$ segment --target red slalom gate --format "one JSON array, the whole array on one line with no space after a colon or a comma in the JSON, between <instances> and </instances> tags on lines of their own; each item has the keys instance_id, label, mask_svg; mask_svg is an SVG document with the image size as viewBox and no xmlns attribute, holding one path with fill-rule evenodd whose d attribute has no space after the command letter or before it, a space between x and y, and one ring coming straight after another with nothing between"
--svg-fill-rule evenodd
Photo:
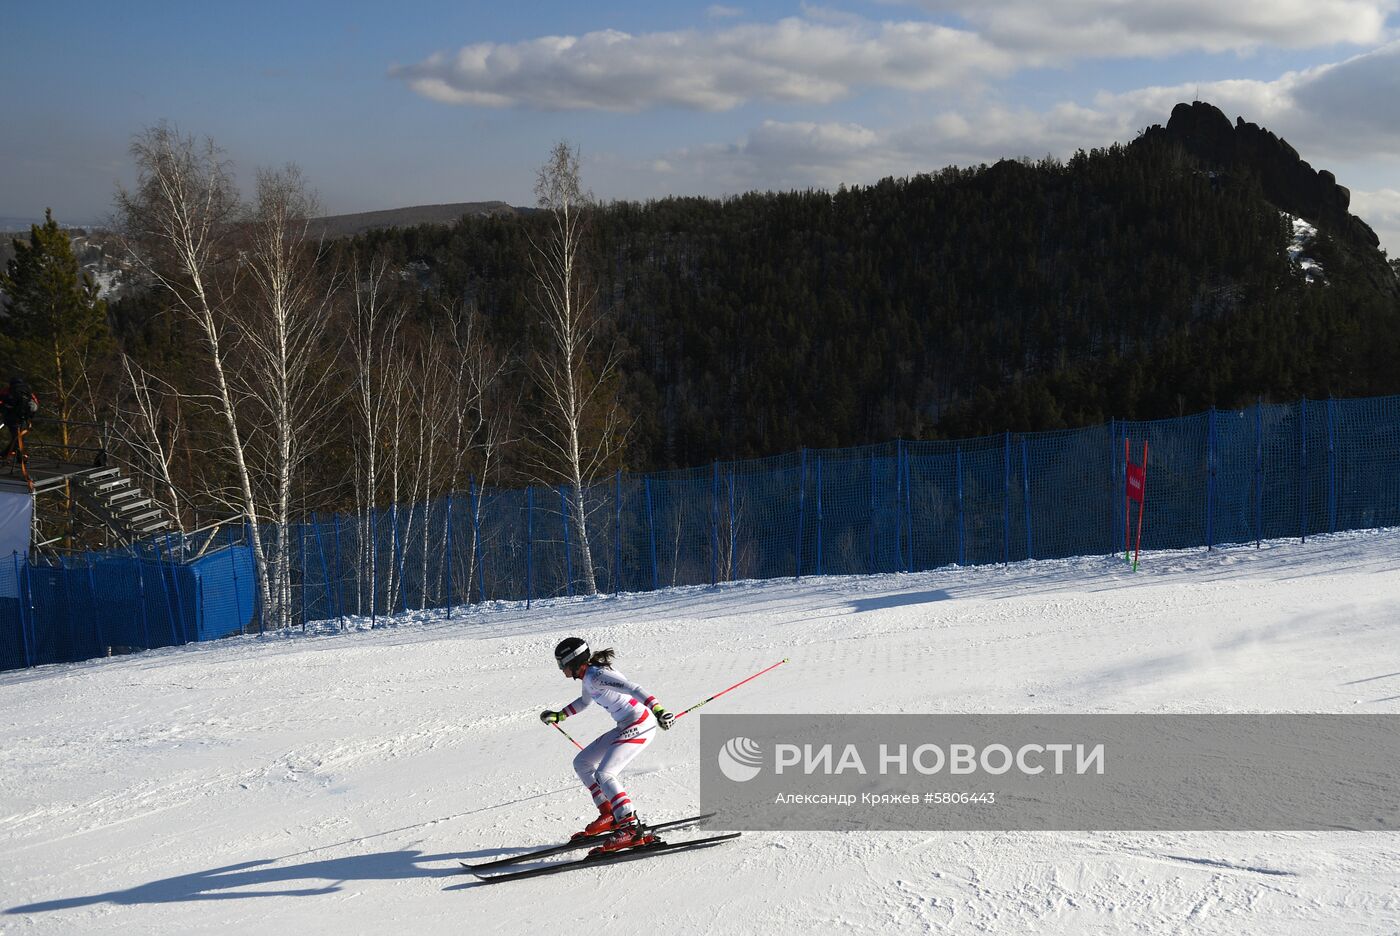
<instances>
[{"instance_id":1,"label":"red slalom gate","mask_svg":"<svg viewBox=\"0 0 1400 936\"><path fill-rule=\"evenodd\" d=\"M1131 460L1129 440L1125 438L1125 562L1129 561L1130 547L1134 554L1131 559L1134 571L1138 570L1145 500L1146 471L1148 452L1148 443L1144 439L1142 461L1139 465ZM1138 524L1135 542L1130 538L1131 506L1134 501L1138 506Z\"/></svg>"}]
</instances>

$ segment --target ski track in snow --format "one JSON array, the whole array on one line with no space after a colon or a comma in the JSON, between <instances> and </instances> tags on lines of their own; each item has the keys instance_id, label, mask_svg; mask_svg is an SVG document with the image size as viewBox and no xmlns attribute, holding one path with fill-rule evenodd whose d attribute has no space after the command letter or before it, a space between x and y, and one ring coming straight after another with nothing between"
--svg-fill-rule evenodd
<instances>
[{"instance_id":1,"label":"ski track in snow","mask_svg":"<svg viewBox=\"0 0 1400 936\"><path fill-rule=\"evenodd\" d=\"M114 659L0 674L0 933L573 933L602 924L640 933L907 933L1400 934L1400 833L752 833L717 848L481 889L456 864L562 840L591 810L569 767L573 748L535 716L577 694L552 668L552 644L570 632L619 649L619 668L678 710L785 656L792 662L713 704L722 712L1400 712L1400 531L1373 531L1218 550L1150 554L1137 575L1113 558L1097 557L895 575L745 582L626 595L409 614L387 627L321 625L321 634L241 638ZM658 819L693 814L698 804L695 728L683 720L626 773L641 814ZM591 711L564 726L582 742L608 726Z\"/></svg>"}]
</instances>

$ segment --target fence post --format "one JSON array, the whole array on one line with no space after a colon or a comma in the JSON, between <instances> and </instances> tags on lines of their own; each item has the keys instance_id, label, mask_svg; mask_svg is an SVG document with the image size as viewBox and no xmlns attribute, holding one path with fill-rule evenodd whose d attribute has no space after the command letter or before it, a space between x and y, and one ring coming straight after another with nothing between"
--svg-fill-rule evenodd
<instances>
[{"instance_id":1,"label":"fence post","mask_svg":"<svg viewBox=\"0 0 1400 936\"><path fill-rule=\"evenodd\" d=\"M1119 466L1119 453L1113 450L1119 440L1119 421L1110 418L1109 423L1109 532L1110 546L1116 547L1119 542L1119 500L1116 489L1117 473ZM1113 555L1117 555L1117 548L1113 548Z\"/></svg>"},{"instance_id":2,"label":"fence post","mask_svg":"<svg viewBox=\"0 0 1400 936\"><path fill-rule=\"evenodd\" d=\"M371 628L375 629L377 625L377 583L380 565L378 559L377 522L379 511L370 505L368 518L369 522L369 554L371 569L369 592L370 596Z\"/></svg>"},{"instance_id":3,"label":"fence post","mask_svg":"<svg viewBox=\"0 0 1400 936\"><path fill-rule=\"evenodd\" d=\"M526 487L527 511L527 610L531 607L533 596L533 486Z\"/></svg>"},{"instance_id":4,"label":"fence post","mask_svg":"<svg viewBox=\"0 0 1400 936\"><path fill-rule=\"evenodd\" d=\"M252 568L254 609L252 613L256 614L258 626L257 633L261 635L265 632L265 620L267 609L263 607L260 598L259 566L264 557L261 552L254 544L251 521L245 516L243 522L245 541L248 545L253 561Z\"/></svg>"},{"instance_id":5,"label":"fence post","mask_svg":"<svg viewBox=\"0 0 1400 936\"><path fill-rule=\"evenodd\" d=\"M453 610L453 576L452 571L454 552L452 538L452 516L453 494L449 492L446 499L445 514L445 554L443 558L444 575L446 579L447 617L451 619Z\"/></svg>"},{"instance_id":6,"label":"fence post","mask_svg":"<svg viewBox=\"0 0 1400 936\"><path fill-rule=\"evenodd\" d=\"M87 564L89 583L92 599L91 601L94 621L94 630L99 648L106 643L102 635L101 616L98 612L97 601L98 592L95 580L95 574L91 552L84 553Z\"/></svg>"},{"instance_id":7,"label":"fence post","mask_svg":"<svg viewBox=\"0 0 1400 936\"><path fill-rule=\"evenodd\" d=\"M569 525L568 515L569 511L565 485L560 485L559 490L563 520L564 552L566 580L566 593L568 597L573 597L573 589Z\"/></svg>"},{"instance_id":8,"label":"fence post","mask_svg":"<svg viewBox=\"0 0 1400 936\"><path fill-rule=\"evenodd\" d=\"M398 587L402 591L404 587L401 574L401 565L399 559L398 521L397 502L390 505L389 512L391 526L390 559L391 564L389 577L391 586L386 594L386 616L392 614L393 582L397 573L398 577Z\"/></svg>"},{"instance_id":9,"label":"fence post","mask_svg":"<svg viewBox=\"0 0 1400 936\"><path fill-rule=\"evenodd\" d=\"M331 578L329 572L329 567L326 559L322 531L318 520L315 526L315 531L317 550L323 569L323 578L325 585L326 610L327 614L338 618L338 608L331 589Z\"/></svg>"},{"instance_id":10,"label":"fence post","mask_svg":"<svg viewBox=\"0 0 1400 936\"><path fill-rule=\"evenodd\" d=\"M896 439L895 459L896 475L896 487L894 501L895 533L895 544L898 557L898 569L907 571L907 557L905 548L903 530L904 522L903 477L903 439Z\"/></svg>"},{"instance_id":11,"label":"fence post","mask_svg":"<svg viewBox=\"0 0 1400 936\"><path fill-rule=\"evenodd\" d=\"M307 577L305 543L305 530L306 522L304 517L299 527L300 588L301 596L301 624L303 633L305 632L308 616L307 612L306 593Z\"/></svg>"},{"instance_id":12,"label":"fence post","mask_svg":"<svg viewBox=\"0 0 1400 936\"><path fill-rule=\"evenodd\" d=\"M623 575L622 552L622 506L621 469L616 470L615 495L615 563L614 594L620 594Z\"/></svg>"},{"instance_id":13,"label":"fence post","mask_svg":"<svg viewBox=\"0 0 1400 936\"><path fill-rule=\"evenodd\" d=\"M24 584L21 574L19 553L17 549L12 554L14 568L17 597L17 606L16 606L25 658L26 667L33 667L29 636L25 621L24 608Z\"/></svg>"},{"instance_id":14,"label":"fence post","mask_svg":"<svg viewBox=\"0 0 1400 936\"><path fill-rule=\"evenodd\" d=\"M1116 532L1118 528L1117 519L1118 512L1117 508L1120 492L1118 488L1118 481L1120 476L1117 469L1116 445L1118 432L1116 419L1111 418L1109 426L1110 448L1110 472L1108 482L1110 513L1110 536L1113 549L1111 554L1116 557L1117 550Z\"/></svg>"},{"instance_id":15,"label":"fence post","mask_svg":"<svg viewBox=\"0 0 1400 936\"><path fill-rule=\"evenodd\" d=\"M876 572L875 553L876 529L876 479L875 456L873 450L870 455L869 466L870 487L868 528L869 532L867 574Z\"/></svg>"},{"instance_id":16,"label":"fence post","mask_svg":"<svg viewBox=\"0 0 1400 936\"><path fill-rule=\"evenodd\" d=\"M485 584L486 572L484 559L485 555L483 538L481 534L481 516L484 512L485 487L483 483L480 489L477 502L477 507L474 518L475 526L474 546L477 569L478 601L484 604L486 600Z\"/></svg>"},{"instance_id":17,"label":"fence post","mask_svg":"<svg viewBox=\"0 0 1400 936\"><path fill-rule=\"evenodd\" d=\"M1256 537L1256 549L1261 548L1262 534L1263 476L1262 449L1262 396L1256 399L1256 460L1254 477L1255 495Z\"/></svg>"},{"instance_id":18,"label":"fence post","mask_svg":"<svg viewBox=\"0 0 1400 936\"><path fill-rule=\"evenodd\" d=\"M650 554L652 570L652 591L659 590L654 515L650 479L648 475L644 480L645 494L650 544Z\"/></svg>"},{"instance_id":19,"label":"fence post","mask_svg":"<svg viewBox=\"0 0 1400 936\"><path fill-rule=\"evenodd\" d=\"M807 470L807 451L804 446L800 451L800 459L801 467L799 483L798 516L796 531L795 560L795 581L800 579L803 529L805 518L805 494Z\"/></svg>"},{"instance_id":20,"label":"fence post","mask_svg":"<svg viewBox=\"0 0 1400 936\"><path fill-rule=\"evenodd\" d=\"M167 609L167 615L172 637L172 646L177 646L181 643L177 634L175 618L170 599L170 589L166 582L164 554L163 548L158 539L157 544L157 560L159 564L161 583Z\"/></svg>"},{"instance_id":21,"label":"fence post","mask_svg":"<svg viewBox=\"0 0 1400 936\"><path fill-rule=\"evenodd\" d=\"M407 598L408 586L405 573L405 561L407 548L403 538L398 538L397 505L394 507L394 527L396 538L395 553L397 562L401 612L407 612ZM414 505L410 504L409 508L406 534L411 529L414 510Z\"/></svg>"},{"instance_id":22,"label":"fence post","mask_svg":"<svg viewBox=\"0 0 1400 936\"><path fill-rule=\"evenodd\" d=\"M1208 412L1207 478L1206 517L1206 538L1208 551L1213 549L1214 537L1213 527L1216 466L1215 450L1216 442L1216 408L1212 405Z\"/></svg>"},{"instance_id":23,"label":"fence post","mask_svg":"<svg viewBox=\"0 0 1400 936\"><path fill-rule=\"evenodd\" d=\"M1004 435L1004 487L1003 510L1004 530L1003 547L1003 565L1009 565L1009 510L1010 488L1010 434L1008 430Z\"/></svg>"},{"instance_id":24,"label":"fence post","mask_svg":"<svg viewBox=\"0 0 1400 936\"><path fill-rule=\"evenodd\" d=\"M962 458L960 446L955 446L955 453L957 502L957 516L958 520L957 531L957 561L959 566L965 566L965 530Z\"/></svg>"},{"instance_id":25,"label":"fence post","mask_svg":"<svg viewBox=\"0 0 1400 936\"><path fill-rule=\"evenodd\" d=\"M480 529L481 500L484 495L484 487L479 495L473 476L470 480L470 500L472 512L473 536L472 556L468 567L475 567L475 581L477 582L479 603L484 603L485 599L484 580L484 563L482 559L482 550ZM469 573L469 582L474 578ZM467 596L470 604L470 589Z\"/></svg>"},{"instance_id":26,"label":"fence post","mask_svg":"<svg viewBox=\"0 0 1400 936\"><path fill-rule=\"evenodd\" d=\"M1307 398L1303 397L1300 403L1300 457L1299 500L1300 520L1299 533L1301 542L1306 543L1306 495L1308 484L1307 445Z\"/></svg>"},{"instance_id":27,"label":"fence post","mask_svg":"<svg viewBox=\"0 0 1400 936\"><path fill-rule=\"evenodd\" d=\"M712 587L717 585L718 561L718 520L719 508L718 465L717 460L712 463L712 481L711 528L710 548L711 580Z\"/></svg>"},{"instance_id":28,"label":"fence post","mask_svg":"<svg viewBox=\"0 0 1400 936\"><path fill-rule=\"evenodd\" d=\"M900 444L903 466L906 539L908 546L906 568L909 573L915 572L914 547L911 483L912 482L910 456L908 449L901 439Z\"/></svg>"},{"instance_id":29,"label":"fence post","mask_svg":"<svg viewBox=\"0 0 1400 936\"><path fill-rule=\"evenodd\" d=\"M1337 527L1337 496L1336 475L1337 471L1335 441L1335 399L1329 396L1326 409L1328 441L1328 488L1329 532L1335 534Z\"/></svg>"},{"instance_id":30,"label":"fence post","mask_svg":"<svg viewBox=\"0 0 1400 936\"><path fill-rule=\"evenodd\" d=\"M1023 498L1026 538L1026 553L1028 561L1033 559L1032 518L1029 478L1027 445L1026 438L1022 434L1021 441L1022 469L1023 479Z\"/></svg>"},{"instance_id":31,"label":"fence post","mask_svg":"<svg viewBox=\"0 0 1400 936\"><path fill-rule=\"evenodd\" d=\"M819 577L824 574L823 551L823 534L824 524L822 478L822 457L818 454L816 462L816 490L817 530L816 555L816 573Z\"/></svg>"},{"instance_id":32,"label":"fence post","mask_svg":"<svg viewBox=\"0 0 1400 936\"><path fill-rule=\"evenodd\" d=\"M181 587L179 581L181 566L180 562L175 556L175 551L172 547L170 561L172 566L171 573L176 599L176 613L179 624L183 642L187 643L191 641L189 624L186 618ZM182 547L179 554L183 555L184 551Z\"/></svg>"},{"instance_id":33,"label":"fence post","mask_svg":"<svg viewBox=\"0 0 1400 936\"><path fill-rule=\"evenodd\" d=\"M228 545L226 547L229 553L231 577L233 582L235 602L235 612L240 623L240 634L246 629L247 621L242 617L241 604L241 591L238 584L238 573L231 527L226 527Z\"/></svg>"},{"instance_id":34,"label":"fence post","mask_svg":"<svg viewBox=\"0 0 1400 936\"><path fill-rule=\"evenodd\" d=\"M131 555L135 561L138 574L138 595L141 612L143 639L146 649L150 649L151 645L149 633L147 606L145 594L144 566L134 548ZM253 574L256 578L256 568Z\"/></svg>"},{"instance_id":35,"label":"fence post","mask_svg":"<svg viewBox=\"0 0 1400 936\"><path fill-rule=\"evenodd\" d=\"M733 463L731 461L728 473L728 522L729 538L728 567L727 580L733 581L737 570L737 534L735 520L735 479ZM820 458L818 458L818 466L820 466ZM820 504L820 496L817 503Z\"/></svg>"},{"instance_id":36,"label":"fence post","mask_svg":"<svg viewBox=\"0 0 1400 936\"><path fill-rule=\"evenodd\" d=\"M23 588L24 605L28 610L27 618L28 622L30 639L34 645L35 666L39 664L38 655L39 651L36 618L34 604L31 565L26 560L23 564L24 579Z\"/></svg>"},{"instance_id":37,"label":"fence post","mask_svg":"<svg viewBox=\"0 0 1400 936\"><path fill-rule=\"evenodd\" d=\"M337 617L342 631L344 627L344 604L341 589L342 577L340 554L340 533L339 514L333 514L333 532L334 536L333 545L334 552L333 565L337 570L335 590L335 604Z\"/></svg>"}]
</instances>

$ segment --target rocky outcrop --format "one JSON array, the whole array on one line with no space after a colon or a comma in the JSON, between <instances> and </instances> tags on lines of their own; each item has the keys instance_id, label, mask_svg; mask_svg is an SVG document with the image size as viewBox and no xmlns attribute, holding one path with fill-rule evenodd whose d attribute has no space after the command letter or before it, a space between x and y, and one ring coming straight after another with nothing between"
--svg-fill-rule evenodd
<instances>
[{"instance_id":1,"label":"rocky outcrop","mask_svg":"<svg viewBox=\"0 0 1400 936\"><path fill-rule=\"evenodd\" d=\"M1280 209L1308 221L1350 246L1375 250L1380 245L1377 235L1365 222L1349 213L1350 194L1328 170L1315 170L1286 141L1261 126L1238 118L1233 125L1222 111L1207 102L1177 103L1165 128L1158 125L1147 130L1142 139L1176 141L1205 168L1229 174L1247 170L1259 180L1267 198Z\"/></svg>"}]
</instances>

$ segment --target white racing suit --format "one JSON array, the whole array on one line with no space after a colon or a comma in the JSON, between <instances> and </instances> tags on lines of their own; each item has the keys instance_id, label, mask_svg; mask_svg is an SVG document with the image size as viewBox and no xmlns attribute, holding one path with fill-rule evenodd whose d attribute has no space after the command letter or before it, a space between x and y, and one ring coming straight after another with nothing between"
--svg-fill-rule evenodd
<instances>
[{"instance_id":1,"label":"white racing suit","mask_svg":"<svg viewBox=\"0 0 1400 936\"><path fill-rule=\"evenodd\" d=\"M609 804L615 820L619 822L635 813L632 804L618 777L621 770L655 738L657 721L650 710L656 699L614 669L590 665L582 678L582 695L563 709L565 715L572 716L595 702L607 711L618 724L579 751L573 762L576 773L599 807Z\"/></svg>"}]
</instances>

